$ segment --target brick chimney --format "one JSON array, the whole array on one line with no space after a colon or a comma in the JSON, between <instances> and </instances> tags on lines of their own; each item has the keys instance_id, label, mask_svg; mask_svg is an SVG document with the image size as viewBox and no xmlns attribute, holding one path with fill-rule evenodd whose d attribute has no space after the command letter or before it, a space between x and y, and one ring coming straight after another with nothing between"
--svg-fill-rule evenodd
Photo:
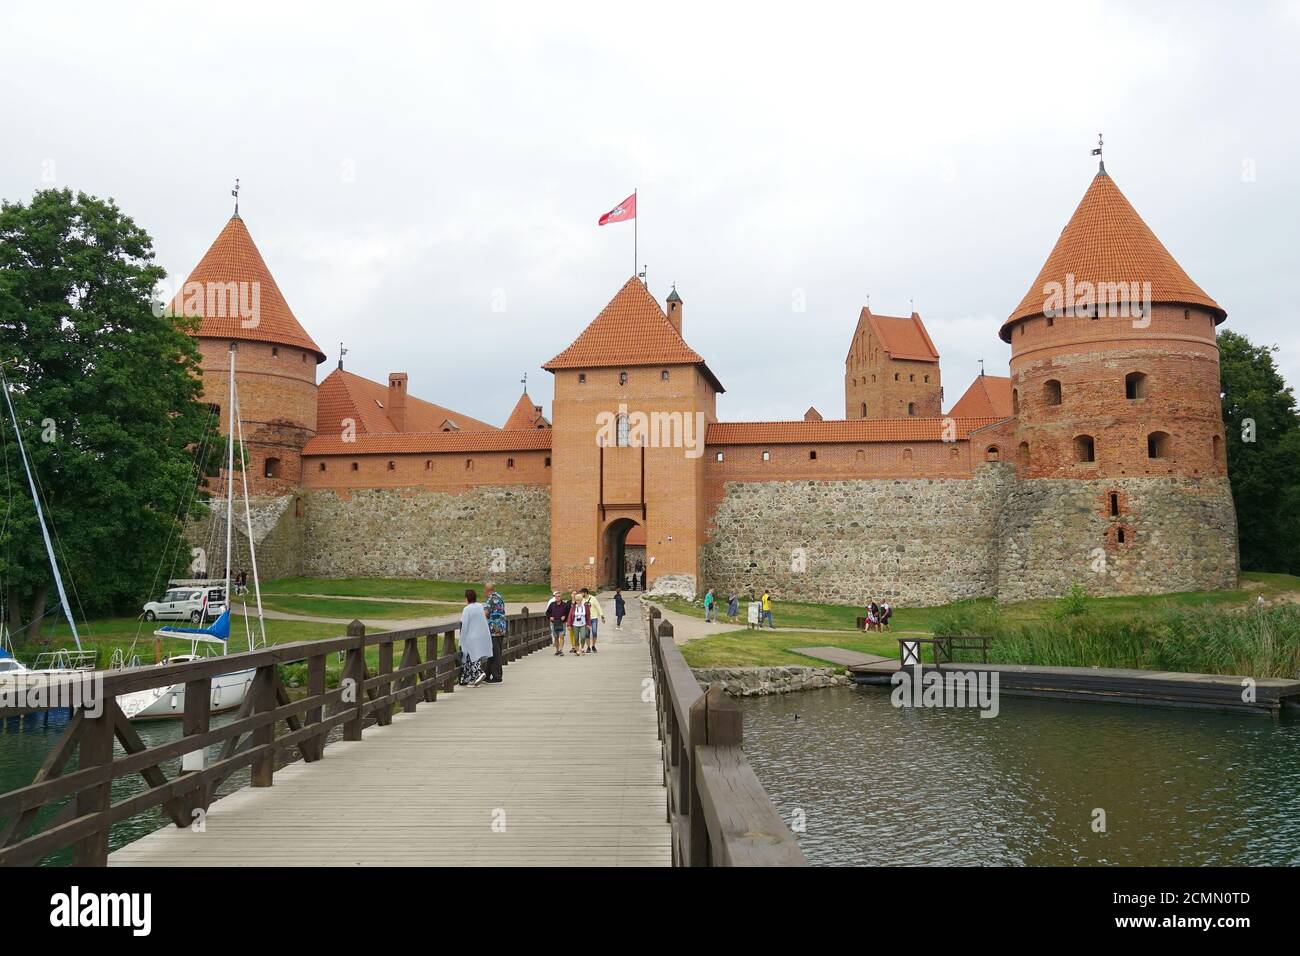
<instances>
[{"instance_id":1,"label":"brick chimney","mask_svg":"<svg viewBox=\"0 0 1300 956\"><path fill-rule=\"evenodd\" d=\"M407 373L394 372L389 375L387 398L385 409L394 426L399 432L405 431L406 425L405 413L406 409L406 394L408 377Z\"/></svg>"},{"instance_id":2,"label":"brick chimney","mask_svg":"<svg viewBox=\"0 0 1300 956\"><path fill-rule=\"evenodd\" d=\"M682 331L682 308L683 304L681 299L677 292L674 284L673 288L666 300L667 309L666 314L669 320L680 334Z\"/></svg>"}]
</instances>

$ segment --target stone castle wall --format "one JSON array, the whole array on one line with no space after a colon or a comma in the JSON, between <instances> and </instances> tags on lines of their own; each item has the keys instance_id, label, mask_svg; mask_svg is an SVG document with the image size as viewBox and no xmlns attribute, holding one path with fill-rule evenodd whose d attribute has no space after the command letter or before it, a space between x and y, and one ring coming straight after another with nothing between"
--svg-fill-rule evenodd
<instances>
[{"instance_id":1,"label":"stone castle wall","mask_svg":"<svg viewBox=\"0 0 1300 956\"><path fill-rule=\"evenodd\" d=\"M713 521L711 539L704 549L705 586L747 595L769 586L780 599L860 604L874 598L923 607L968 598L991 596L997 591L999 514L1006 489L1014 480L1014 470L1006 464L981 465L972 479L886 479L809 481L727 482Z\"/></svg>"},{"instance_id":2,"label":"stone castle wall","mask_svg":"<svg viewBox=\"0 0 1300 956\"><path fill-rule=\"evenodd\" d=\"M1092 594L1151 594L1236 587L1239 567L1235 511L1228 479L1163 476L1103 480L1035 479L1015 483L1002 508L999 535L999 599L1013 601L1060 595L1076 583Z\"/></svg>"},{"instance_id":3,"label":"stone castle wall","mask_svg":"<svg viewBox=\"0 0 1300 956\"><path fill-rule=\"evenodd\" d=\"M296 494L250 499L251 518L259 575L262 581L300 575L303 553L303 522L301 497ZM224 498L210 501L208 515L186 523L185 535L192 548L204 548L208 576L215 579L223 576L225 568L225 542L226 510ZM245 569L252 583L252 563L248 544L247 525L242 502L237 501L235 505L231 566L233 572Z\"/></svg>"},{"instance_id":4,"label":"stone castle wall","mask_svg":"<svg viewBox=\"0 0 1300 956\"><path fill-rule=\"evenodd\" d=\"M873 597L908 606L930 606L979 596L1011 601L1060 596L1076 583L1093 594L1146 594L1236 587L1238 570L1235 512L1226 478L1141 477L1116 480L1017 479L1013 465L981 464L972 479L880 479L825 481L727 482L703 556L704 586L747 596L769 586L778 599L861 605Z\"/></svg>"},{"instance_id":5,"label":"stone castle wall","mask_svg":"<svg viewBox=\"0 0 1300 956\"><path fill-rule=\"evenodd\" d=\"M481 581L487 578L506 583L550 581L551 495L547 487L519 485L481 487L460 493L434 492L421 489L373 489L340 493L326 490L306 491L302 574L320 577L401 577L447 580Z\"/></svg>"}]
</instances>

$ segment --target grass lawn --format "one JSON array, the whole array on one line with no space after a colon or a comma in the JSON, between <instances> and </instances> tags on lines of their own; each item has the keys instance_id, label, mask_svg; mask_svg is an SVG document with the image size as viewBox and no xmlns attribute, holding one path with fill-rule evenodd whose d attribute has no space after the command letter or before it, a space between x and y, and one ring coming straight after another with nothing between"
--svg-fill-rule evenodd
<instances>
[{"instance_id":1,"label":"grass lawn","mask_svg":"<svg viewBox=\"0 0 1300 956\"><path fill-rule=\"evenodd\" d=\"M433 602L448 602L461 607L464 603L464 590L474 588L482 598L484 582L454 582L383 578L346 578L340 579L300 578L277 578L263 583L263 598L270 594L287 595L320 594L341 596L402 598ZM508 602L543 600L549 600L551 588L548 584L514 584L500 583L499 590Z\"/></svg>"},{"instance_id":2,"label":"grass lawn","mask_svg":"<svg viewBox=\"0 0 1300 956\"><path fill-rule=\"evenodd\" d=\"M1123 619L1138 613L1167 607L1192 608L1208 605L1221 608L1250 605L1262 595L1269 600L1287 592L1300 596L1300 577L1283 574L1248 572L1241 575L1242 586L1238 589L1089 599L1090 614L1099 618ZM1050 614L1057 605L1055 598L999 605L991 599L979 599L932 607L896 607L892 622L895 631L914 630L932 632L936 622L964 608L996 610L1000 617L1010 623L1032 623ZM775 598L773 602L773 618L777 627L855 631L857 617L863 614L861 606L789 602ZM689 603L677 597L651 599L669 610L703 616L702 602ZM742 599L740 621L745 620L746 604Z\"/></svg>"},{"instance_id":3,"label":"grass lawn","mask_svg":"<svg viewBox=\"0 0 1300 956\"><path fill-rule=\"evenodd\" d=\"M464 606L464 601L457 603L394 603L354 598L324 598L263 593L262 600L264 609L326 618L367 619L411 619L429 617L449 617L458 616ZM252 611L255 607L250 593L249 607Z\"/></svg>"},{"instance_id":4,"label":"grass lawn","mask_svg":"<svg viewBox=\"0 0 1300 956\"><path fill-rule=\"evenodd\" d=\"M680 647L688 666L699 668L735 666L774 666L793 665L816 666L821 662L813 658L791 652L789 648L800 647L831 646L889 657L897 657L897 635L854 632L847 632L843 635L779 630L746 630L690 641Z\"/></svg>"}]
</instances>

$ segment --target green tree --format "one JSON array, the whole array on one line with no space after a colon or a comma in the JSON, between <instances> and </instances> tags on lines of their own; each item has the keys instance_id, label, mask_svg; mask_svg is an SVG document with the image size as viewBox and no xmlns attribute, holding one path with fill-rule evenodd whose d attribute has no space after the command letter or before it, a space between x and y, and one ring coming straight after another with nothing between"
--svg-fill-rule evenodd
<instances>
[{"instance_id":1,"label":"green tree","mask_svg":"<svg viewBox=\"0 0 1300 956\"><path fill-rule=\"evenodd\" d=\"M1273 362L1277 347L1255 346L1242 334L1224 329L1217 335L1220 353L1222 405L1227 441L1227 462L1238 519L1242 565L1245 570L1300 572L1300 432L1295 397Z\"/></svg>"},{"instance_id":2,"label":"green tree","mask_svg":"<svg viewBox=\"0 0 1300 956\"><path fill-rule=\"evenodd\" d=\"M89 614L132 606L149 589L159 569L168 574L186 548L177 518L203 507L195 494L196 458L211 413L200 399L199 358L190 320L156 314L152 291L165 272L155 264L151 238L112 202L66 190L39 191L29 203L0 204L0 352L24 440L56 539L56 552L73 602ZM3 432L5 514L0 526L0 577L12 632L27 627L26 641L39 639L41 617L53 600L52 577L6 411Z\"/></svg>"}]
</instances>

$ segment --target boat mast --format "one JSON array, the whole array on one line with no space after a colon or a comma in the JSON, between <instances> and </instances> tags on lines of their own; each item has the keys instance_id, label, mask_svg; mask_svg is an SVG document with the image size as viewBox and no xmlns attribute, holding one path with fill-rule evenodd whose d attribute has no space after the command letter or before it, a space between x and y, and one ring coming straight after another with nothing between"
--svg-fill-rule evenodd
<instances>
[{"instance_id":1,"label":"boat mast","mask_svg":"<svg viewBox=\"0 0 1300 956\"><path fill-rule=\"evenodd\" d=\"M39 496L30 465L27 458L18 422L10 394L8 381L0 368L0 384L2 384L6 402L13 425L21 458L26 472L48 557L55 580L62 607L69 624L77 649L81 651L82 647L70 607L44 516ZM40 608L40 613L44 614L44 609Z\"/></svg>"},{"instance_id":2,"label":"boat mast","mask_svg":"<svg viewBox=\"0 0 1300 956\"><path fill-rule=\"evenodd\" d=\"M243 489L246 521L246 528L249 545L251 566L253 574L255 595L262 646L267 646L260 590L260 580L258 572L253 533L251 522L251 511L249 503L246 469L241 472ZM243 446L242 427L242 415L238 415L236 419L241 450ZM249 650L253 650L251 638Z\"/></svg>"},{"instance_id":3,"label":"boat mast","mask_svg":"<svg viewBox=\"0 0 1300 956\"><path fill-rule=\"evenodd\" d=\"M225 566L225 591L227 611L233 610L230 568L232 555L231 551L233 524L233 472L235 432L235 346L232 341L230 349L229 387L228 461L227 476L227 508ZM243 461L241 446L241 466Z\"/></svg>"}]
</instances>

